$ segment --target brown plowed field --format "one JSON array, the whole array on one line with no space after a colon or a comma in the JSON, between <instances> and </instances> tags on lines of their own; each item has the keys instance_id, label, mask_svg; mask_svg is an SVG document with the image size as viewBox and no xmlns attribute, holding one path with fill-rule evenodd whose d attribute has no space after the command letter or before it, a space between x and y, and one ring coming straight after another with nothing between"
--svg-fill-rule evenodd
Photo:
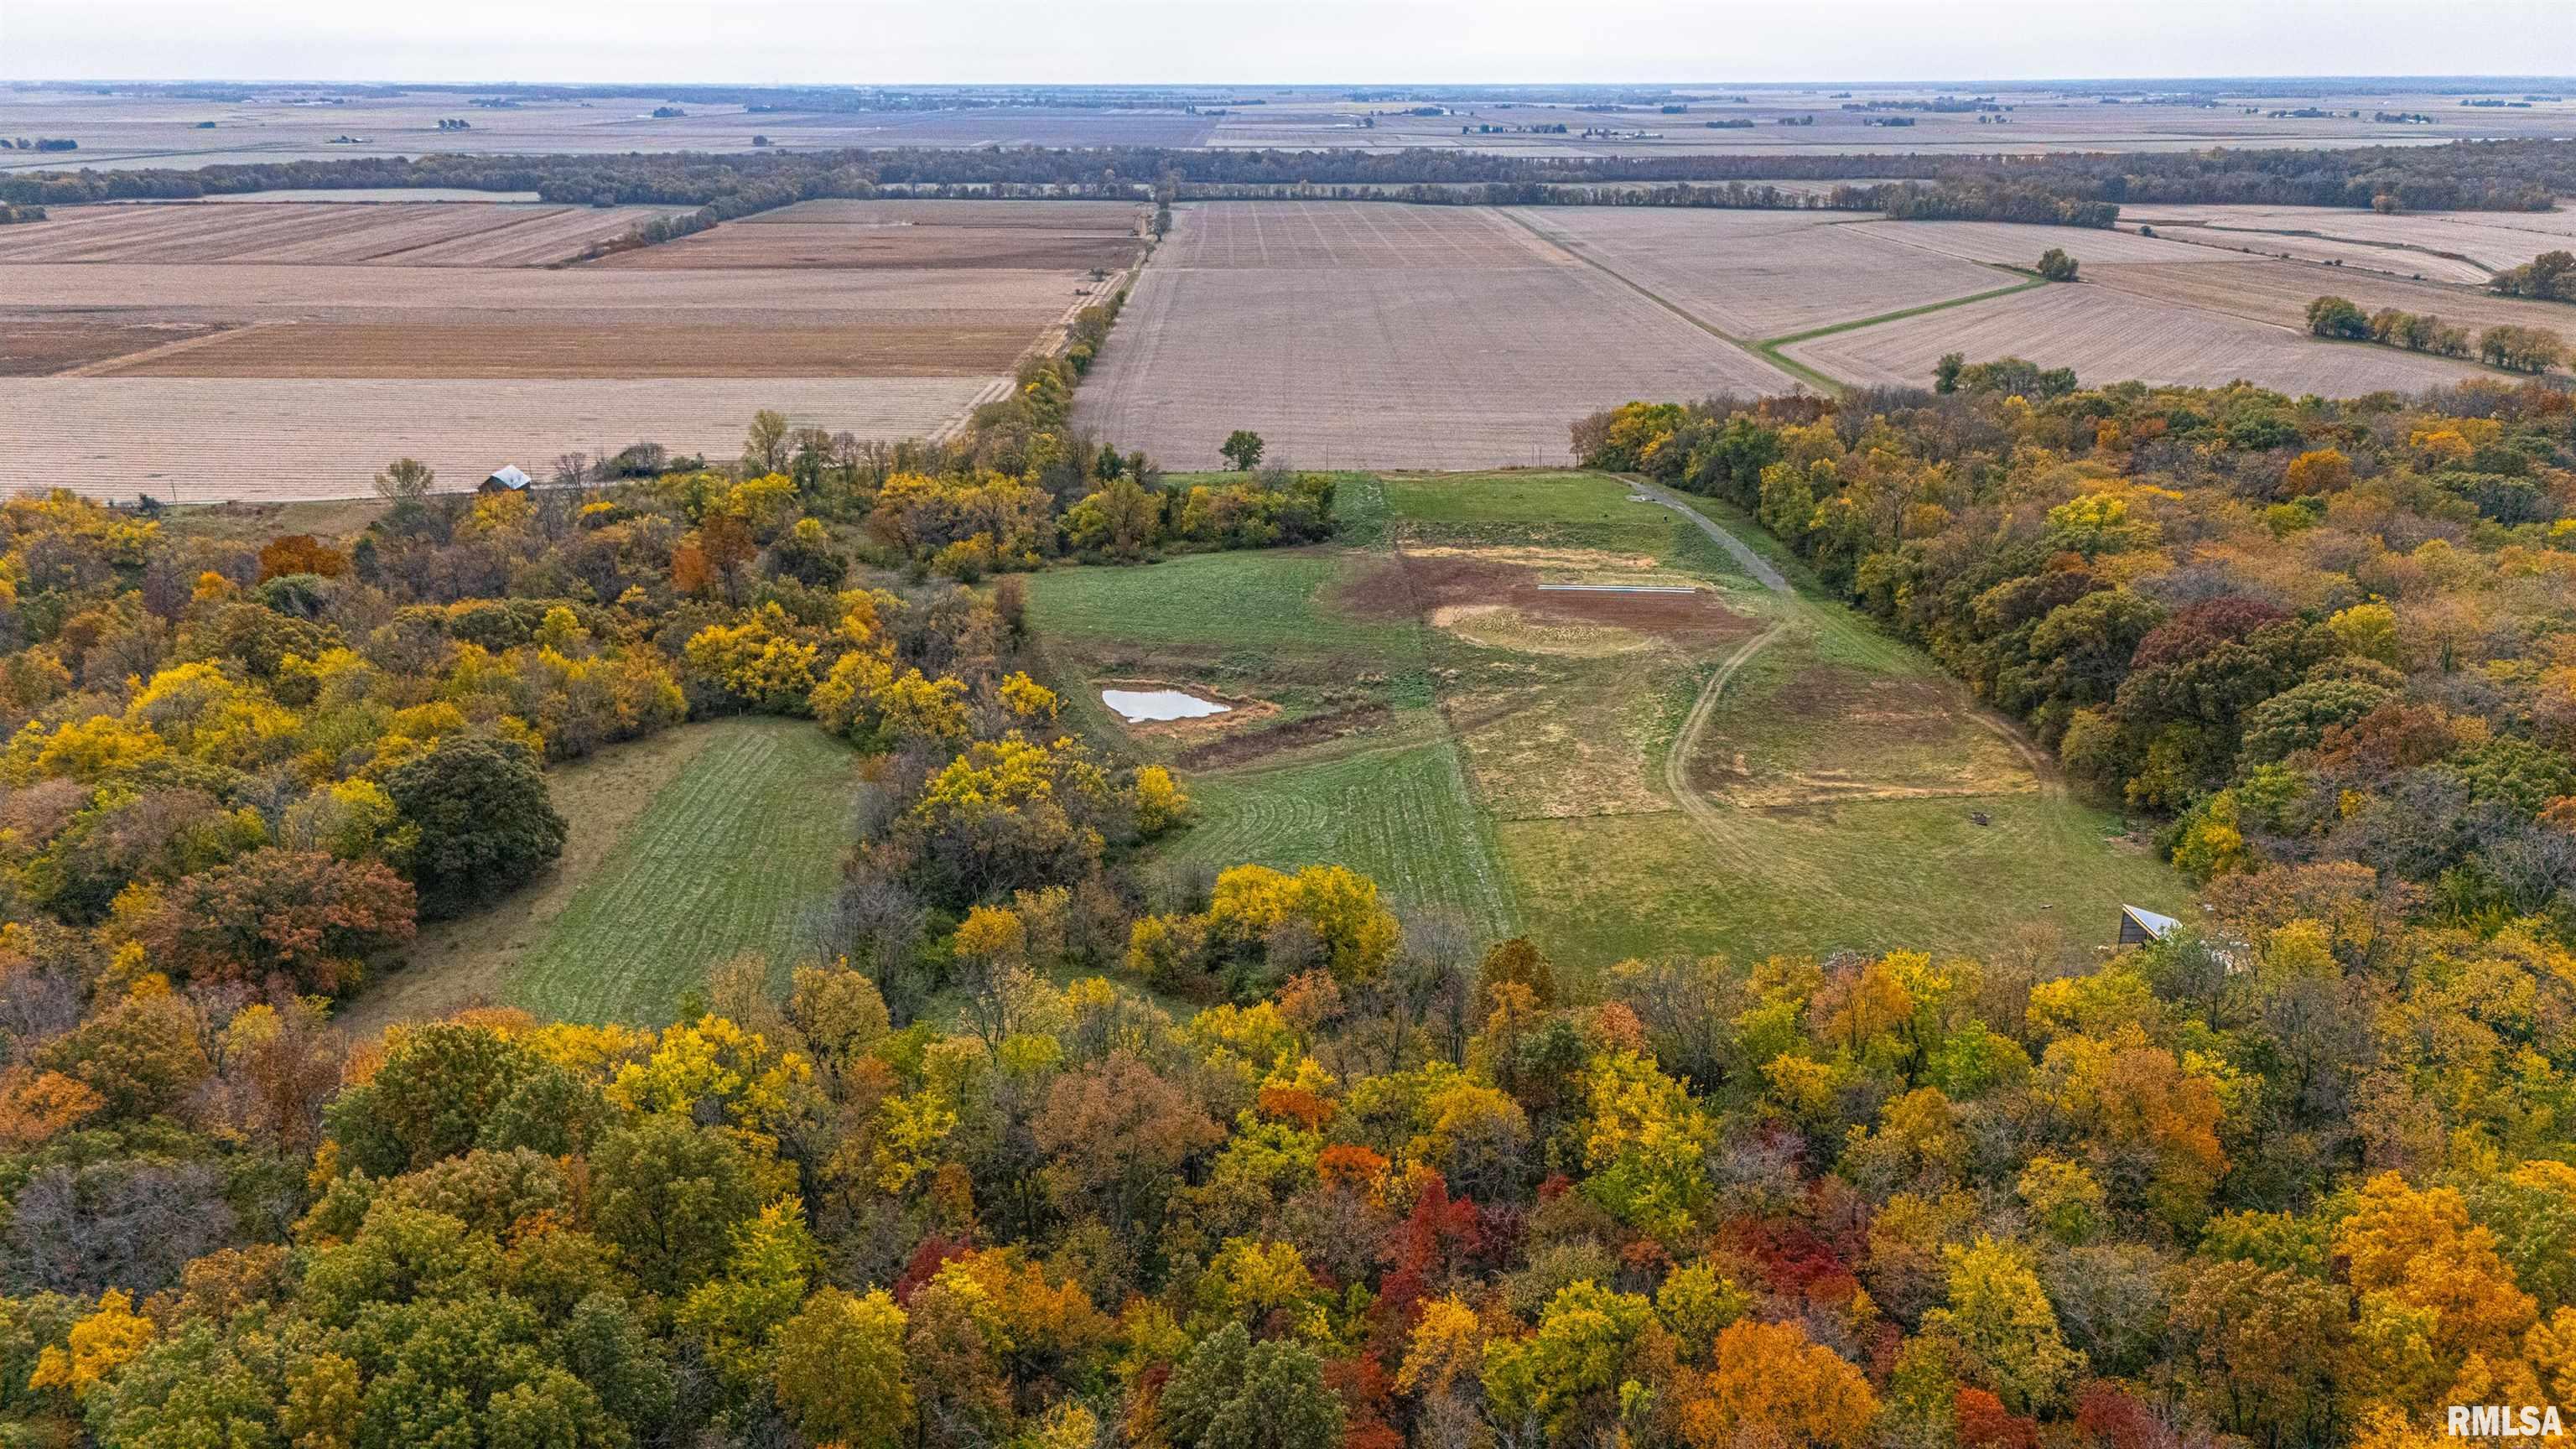
<instances>
[{"instance_id":1,"label":"brown plowed field","mask_svg":"<svg viewBox=\"0 0 2576 1449\"><path fill-rule=\"evenodd\" d=\"M2576 245L2576 209L2541 212L2433 212L2388 215L2348 208L2205 205L2133 205L2123 209L2122 224L2153 224L2161 231L2209 231L2213 239L2267 245L2280 233L2312 233L2316 238L2378 244L2384 248L2411 248L2423 253L2451 253L2496 270L2524 262L2543 251Z\"/></svg>"},{"instance_id":2,"label":"brown plowed field","mask_svg":"<svg viewBox=\"0 0 2576 1449\"><path fill-rule=\"evenodd\" d=\"M1056 234L1029 227L977 227L771 223L757 226L728 224L660 245L617 253L591 265L612 270L820 269L832 270L980 269L1085 271L1122 269L1135 260L1141 241L1119 234Z\"/></svg>"},{"instance_id":3,"label":"brown plowed field","mask_svg":"<svg viewBox=\"0 0 2576 1449\"><path fill-rule=\"evenodd\" d=\"M282 202L262 205L142 205L69 209L57 220L0 231L0 374L19 378L0 414L0 491L67 484L100 497L288 499L358 496L391 458L417 455L461 487L506 461L543 473L556 456L658 441L676 452L731 455L754 411L776 407L797 422L881 440L938 434L1007 386L1015 362L1100 290L1093 266L1125 267L1143 243L1132 231L1139 209L1000 203L973 208L978 225L832 222L720 228L678 244L618 255L619 266L550 266L664 208Z\"/></svg>"},{"instance_id":4,"label":"brown plowed field","mask_svg":"<svg viewBox=\"0 0 2576 1449\"><path fill-rule=\"evenodd\" d=\"M168 203L61 208L45 222L0 230L0 264L210 263L349 264L480 266L536 265L568 259L592 243L623 235L641 221L669 211L659 207L581 208L488 203L276 204L257 207Z\"/></svg>"},{"instance_id":5,"label":"brown plowed field","mask_svg":"<svg viewBox=\"0 0 2576 1449\"><path fill-rule=\"evenodd\" d=\"M2325 342L2295 329L2143 298L2096 283L2046 287L1792 344L1785 354L1847 382L1927 386L1938 357L1956 351L1975 361L2015 355L2047 367L2070 367L2088 384L2134 379L2154 383L2216 385L2240 378L2288 393L2346 397L2377 390L2413 391L2458 381L2481 371L2468 365L2365 344ZM2244 266L2178 268L2232 274Z\"/></svg>"},{"instance_id":6,"label":"brown plowed field","mask_svg":"<svg viewBox=\"0 0 2576 1449\"><path fill-rule=\"evenodd\" d=\"M2172 302L2303 329L2308 304L2322 294L2343 296L2370 312L2386 307L2441 316L2444 320L2473 329L2505 323L2543 327L2566 334L2576 333L2576 307L2498 297L2480 290L2430 285L2344 268L2333 269L2273 260L2218 270L2193 266L2111 266L2086 270L2088 282L2155 300Z\"/></svg>"},{"instance_id":7,"label":"brown plowed field","mask_svg":"<svg viewBox=\"0 0 2576 1449\"><path fill-rule=\"evenodd\" d=\"M145 492L165 501L280 500L365 496L373 473L398 456L413 456L433 464L444 486L466 487L506 461L542 475L558 453L575 450L601 455L642 439L725 458L736 452L754 411L780 409L794 422L874 438L920 437L963 409L987 380L970 376L937 378L585 380L532 381L167 378L40 378L11 383L10 406L0 408L0 497L22 489L67 486L92 496L128 500Z\"/></svg>"},{"instance_id":8,"label":"brown plowed field","mask_svg":"<svg viewBox=\"0 0 2576 1449\"><path fill-rule=\"evenodd\" d=\"M837 225L1034 229L1068 234L1091 233L1134 235L1147 212L1131 202L1070 200L1036 202L1012 200L943 199L817 199L742 217L741 224Z\"/></svg>"},{"instance_id":9,"label":"brown plowed field","mask_svg":"<svg viewBox=\"0 0 2576 1449\"><path fill-rule=\"evenodd\" d=\"M1899 244L1851 222L1863 213L1745 212L1649 207L1569 208L1527 208L1511 213L1571 250L1600 262L1634 282L1740 338L1765 339L2011 286L2021 279L1975 262Z\"/></svg>"},{"instance_id":10,"label":"brown plowed field","mask_svg":"<svg viewBox=\"0 0 2576 1449\"><path fill-rule=\"evenodd\" d=\"M217 324L171 320L146 320L86 312L70 312L54 314L0 313L0 377L38 377L208 334Z\"/></svg>"},{"instance_id":11,"label":"brown plowed field","mask_svg":"<svg viewBox=\"0 0 2576 1449\"><path fill-rule=\"evenodd\" d=\"M296 323L242 330L183 352L151 356L100 374L131 377L279 378L613 378L906 377L1006 373L1029 343L1032 329L1024 320L895 324L876 318L867 323L773 329L701 322L642 321L614 326L478 322Z\"/></svg>"},{"instance_id":12,"label":"brown plowed field","mask_svg":"<svg viewBox=\"0 0 2576 1449\"><path fill-rule=\"evenodd\" d=\"M1102 356L1077 396L1076 421L1177 467L1216 466L1216 446L1236 427L1261 433L1272 457L1303 466L1459 469L1566 462L1570 419L1633 398L1701 397L1715 391L1786 392L1796 383L1771 367L1497 213L1480 209L1367 203L1215 203L1179 208L1175 232L1145 271Z\"/></svg>"},{"instance_id":13,"label":"brown plowed field","mask_svg":"<svg viewBox=\"0 0 2576 1449\"><path fill-rule=\"evenodd\" d=\"M1900 243L1977 262L2031 268L2048 248L2063 248L2084 267L2113 262L2237 264L2249 260L2241 254L2138 234L2134 229L2085 228L1975 221L1878 221L1859 224L1858 230Z\"/></svg>"},{"instance_id":14,"label":"brown plowed field","mask_svg":"<svg viewBox=\"0 0 2576 1449\"><path fill-rule=\"evenodd\" d=\"M565 268L419 268L394 278L376 269L333 267L150 265L44 266L0 266L0 306L244 310L286 309L299 316L321 308L357 308L400 313L469 309L521 315L543 310L717 311L770 317L780 327L827 313L875 315L890 310L1006 310L1029 313L1032 334L1092 284L1071 273L994 270L827 272L670 271L647 278L592 266Z\"/></svg>"},{"instance_id":15,"label":"brown plowed field","mask_svg":"<svg viewBox=\"0 0 2576 1449\"><path fill-rule=\"evenodd\" d=\"M1153 268L1289 270L1483 269L1573 265L1575 259L1511 223L1502 213L1481 208L1376 203L1376 202L1214 202L1186 208Z\"/></svg>"}]
</instances>

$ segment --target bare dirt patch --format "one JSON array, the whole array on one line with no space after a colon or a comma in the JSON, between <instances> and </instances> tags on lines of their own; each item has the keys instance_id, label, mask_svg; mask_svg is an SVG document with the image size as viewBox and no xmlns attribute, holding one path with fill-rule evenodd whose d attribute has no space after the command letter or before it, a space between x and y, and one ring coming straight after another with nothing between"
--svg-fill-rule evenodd
<instances>
[{"instance_id":1,"label":"bare dirt patch","mask_svg":"<svg viewBox=\"0 0 2576 1449\"><path fill-rule=\"evenodd\" d=\"M1586 657L1634 653L1652 646L1643 634L1616 626L1548 620L1508 602L1441 606L1430 611L1429 620L1436 627L1477 645L1511 652Z\"/></svg>"},{"instance_id":2,"label":"bare dirt patch","mask_svg":"<svg viewBox=\"0 0 2576 1449\"><path fill-rule=\"evenodd\" d=\"M1700 643L1749 632L1753 621L1726 608L1716 591L1697 587L1686 593L1615 591L1624 585L1673 586L1678 581L1659 572L1653 559L1598 550L1437 546L1405 550L1344 584L1334 604L1345 612L1376 621L1416 617L1472 643L1519 652L1587 657L1636 652L1654 642ZM1542 585L1569 582L1607 583L1609 589L1550 589Z\"/></svg>"},{"instance_id":3,"label":"bare dirt patch","mask_svg":"<svg viewBox=\"0 0 2576 1449\"><path fill-rule=\"evenodd\" d=\"M1242 764L1287 750L1367 732L1388 723L1394 712L1382 703L1370 702L1307 716L1258 729L1230 733L1190 746L1175 757L1175 763L1187 770L1211 770Z\"/></svg>"}]
</instances>

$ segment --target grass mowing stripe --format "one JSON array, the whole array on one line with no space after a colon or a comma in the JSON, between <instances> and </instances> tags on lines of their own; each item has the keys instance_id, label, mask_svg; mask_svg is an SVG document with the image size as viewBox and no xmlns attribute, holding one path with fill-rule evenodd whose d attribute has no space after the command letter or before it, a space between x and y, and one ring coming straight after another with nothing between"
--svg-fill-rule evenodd
<instances>
[{"instance_id":1,"label":"grass mowing stripe","mask_svg":"<svg viewBox=\"0 0 2576 1449\"><path fill-rule=\"evenodd\" d=\"M654 800L512 974L506 993L511 1003L553 1019L658 1025L671 1019L681 996L704 979L708 969L739 953L758 953L779 964L812 944L820 912L830 899L848 829L844 802L856 755L810 723L769 719L733 720Z\"/></svg>"},{"instance_id":2,"label":"grass mowing stripe","mask_svg":"<svg viewBox=\"0 0 2576 1449\"><path fill-rule=\"evenodd\" d=\"M1413 748L1340 757L1238 776L1204 775L1188 782L1200 820L1173 846L1173 854L1219 868L1249 862L1290 870L1314 863L1338 863L1370 875L1399 903L1452 907L1495 940L1519 930L1519 907L1501 864L1493 826L1471 795L1455 744L1445 737Z\"/></svg>"}]
</instances>

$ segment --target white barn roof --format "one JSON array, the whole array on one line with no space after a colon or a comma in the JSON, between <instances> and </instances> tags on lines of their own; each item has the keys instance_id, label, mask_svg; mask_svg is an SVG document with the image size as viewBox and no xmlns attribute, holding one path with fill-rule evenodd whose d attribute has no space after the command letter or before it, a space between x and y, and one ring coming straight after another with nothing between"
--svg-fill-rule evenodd
<instances>
[{"instance_id":1,"label":"white barn roof","mask_svg":"<svg viewBox=\"0 0 2576 1449\"><path fill-rule=\"evenodd\" d=\"M2177 919L2140 908L2124 904L2121 908L2122 912L2148 934L2159 939L2179 927L2180 923Z\"/></svg>"},{"instance_id":2,"label":"white barn roof","mask_svg":"<svg viewBox=\"0 0 2576 1449\"><path fill-rule=\"evenodd\" d=\"M486 482L499 484L514 489L524 489L530 486L532 481L526 473L513 464L505 464L487 477Z\"/></svg>"}]
</instances>

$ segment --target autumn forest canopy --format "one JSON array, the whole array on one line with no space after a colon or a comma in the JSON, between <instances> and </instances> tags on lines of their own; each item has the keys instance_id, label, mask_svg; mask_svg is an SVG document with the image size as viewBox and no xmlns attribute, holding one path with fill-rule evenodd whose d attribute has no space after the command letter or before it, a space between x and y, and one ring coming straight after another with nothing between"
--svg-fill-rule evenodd
<instances>
[{"instance_id":1,"label":"autumn forest canopy","mask_svg":"<svg viewBox=\"0 0 2576 1449\"><path fill-rule=\"evenodd\" d=\"M470 492L406 457L333 525L44 491L0 503L0 1449L813 1446L889 1449L2419 1449L2451 1404L2576 1406L2576 394L2540 376L2342 399L2102 380L2008 356L1946 355L1921 387L1636 400L1570 422L1577 473L1402 477L1414 500L1452 504L1450 574L1331 552L1391 530L1385 477L1309 470L1245 417L1194 473L1072 421L1134 276L1104 268L949 433L893 443L755 415L737 452L681 458L649 442ZM1219 638L1209 671L1284 682L1277 737L1392 756L1449 727L1425 588L1539 573L1608 539L1621 567L1496 673L1687 658L1688 688L1637 707L1661 744L1775 634L1830 619L1818 671L1866 653L1980 707L1965 730L2022 763L2068 853L2114 854L2191 903L2144 943L2112 949L2108 921L1997 922L1992 950L1819 950L1765 936L1577 962L1325 853L1209 861L1212 760L1109 728L1042 609L1049 581L1162 579L1206 563L1268 564L1261 597L1315 608L1269 627L1409 642L1402 669ZM2564 142L2051 156L1535 156L1420 150L977 149L430 157L7 174L7 209L295 188L461 187L700 208L605 245L638 250L804 199L973 191L1139 199L1119 235L1146 249L1187 199L1341 189L1415 201L1870 208L1888 216L2110 227L2127 201L2529 211L2576 187ZM566 780L750 718L825 751L828 891L792 946L696 962L676 1010L388 1007L475 928L515 941L532 896L623 863ZM2468 354L2466 330L2326 295L2300 343ZM2026 291L2052 305L2110 289L2062 248L1962 295L1757 346ZM2497 367L2546 372L2556 336L2504 323L2477 344ZM2496 290L2564 302L2576 264L2540 245ZM1089 593L1099 668L1147 667ZM1196 625L1251 606L1216 594L1153 604ZM1683 542L1640 560L1628 508ZM1559 508L1534 529L1465 489ZM1327 620L1343 564L1375 592ZM1644 655L1656 626L1715 652ZM782 862L751 849L716 870L755 878ZM1446 733L1441 788L1471 792ZM1993 912L1964 878L1943 910Z\"/></svg>"}]
</instances>

